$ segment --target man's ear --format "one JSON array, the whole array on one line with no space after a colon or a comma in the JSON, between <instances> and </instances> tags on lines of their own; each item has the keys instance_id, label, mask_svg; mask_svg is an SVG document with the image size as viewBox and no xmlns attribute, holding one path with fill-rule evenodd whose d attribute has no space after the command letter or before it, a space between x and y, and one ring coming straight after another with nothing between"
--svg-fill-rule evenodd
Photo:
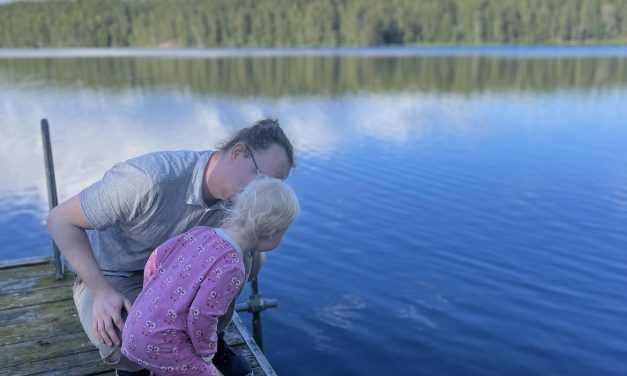
<instances>
[{"instance_id":1,"label":"man's ear","mask_svg":"<svg viewBox=\"0 0 627 376\"><path fill-rule=\"evenodd\" d=\"M246 147L244 143L240 141L235 144L231 149L229 153L229 156L231 160L233 160L240 156L240 155L245 156L246 151Z\"/></svg>"}]
</instances>

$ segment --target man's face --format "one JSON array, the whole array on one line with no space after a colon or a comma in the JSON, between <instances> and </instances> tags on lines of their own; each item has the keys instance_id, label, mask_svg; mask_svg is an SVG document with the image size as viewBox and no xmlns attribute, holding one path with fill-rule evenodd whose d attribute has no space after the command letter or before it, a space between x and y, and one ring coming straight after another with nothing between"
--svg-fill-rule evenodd
<instances>
[{"instance_id":1,"label":"man's face","mask_svg":"<svg viewBox=\"0 0 627 376\"><path fill-rule=\"evenodd\" d=\"M239 142L229 152L229 164L225 174L225 178L222 195L224 200L230 198L242 189L259 174L266 176L284 180L288 177L290 170L287 154L283 148L277 144L273 144L267 149L263 151L252 151L254 159L251 157L247 147L243 142Z\"/></svg>"}]
</instances>

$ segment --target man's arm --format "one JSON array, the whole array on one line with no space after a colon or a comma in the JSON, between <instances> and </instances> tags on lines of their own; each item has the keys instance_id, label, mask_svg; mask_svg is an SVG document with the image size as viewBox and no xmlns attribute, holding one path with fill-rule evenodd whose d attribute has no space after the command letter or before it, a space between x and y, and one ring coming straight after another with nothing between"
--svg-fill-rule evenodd
<instances>
[{"instance_id":1,"label":"man's arm","mask_svg":"<svg viewBox=\"0 0 627 376\"><path fill-rule=\"evenodd\" d=\"M100 269L95 258L85 230L93 228L81 210L79 196L75 195L52 210L47 218L48 229L60 251L76 272L79 278L86 284L93 296L93 302L92 325L97 337L104 343L110 346L119 346L120 342L115 330L114 325L122 331L124 323L120 314L123 308L130 312L131 302L115 291L105 278Z\"/></svg>"}]
</instances>

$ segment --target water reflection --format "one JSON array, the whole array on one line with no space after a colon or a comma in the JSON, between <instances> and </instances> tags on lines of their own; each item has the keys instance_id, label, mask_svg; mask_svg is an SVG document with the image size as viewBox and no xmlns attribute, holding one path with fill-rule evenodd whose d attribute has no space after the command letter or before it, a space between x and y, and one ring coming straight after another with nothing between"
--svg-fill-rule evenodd
<instances>
[{"instance_id":1,"label":"water reflection","mask_svg":"<svg viewBox=\"0 0 627 376\"><path fill-rule=\"evenodd\" d=\"M406 145L435 132L482 134L488 132L506 117L525 117L529 126L546 125L544 114L538 108L554 108L558 111L594 111L594 103L581 107L577 98L554 94L559 90L587 95L591 90L604 89L603 93L622 92L627 85L627 60L623 57L499 58L491 56L455 57L433 56L390 58L391 57L285 57L210 59L99 58L37 59L0 59L0 184L0 216L8 219L6 212L26 209L39 223L47 208L39 123L41 117L50 119L60 200L65 199L101 177L104 171L118 161L156 150L211 148L238 128L268 116L278 118L295 145L300 159L329 159L356 145L373 142L394 147ZM609 94L602 102L606 107L619 102L621 97ZM28 192L29 206L21 206L23 192ZM537 106L543 100L555 101L548 107Z\"/></svg>"},{"instance_id":2,"label":"water reflection","mask_svg":"<svg viewBox=\"0 0 627 376\"><path fill-rule=\"evenodd\" d=\"M34 87L42 84L70 90L78 88L109 90L118 92L130 89L154 90L158 88L189 91L195 94L225 96L256 96L271 97L313 95L325 95L340 96L348 93L365 92L429 91L465 94L488 91L550 91L560 89L585 89L627 85L627 57L562 57L540 58L477 56L363 57L339 57L335 56L303 57L273 57L214 59L112 58L0 59L0 82L10 84L30 82Z\"/></svg>"},{"instance_id":3,"label":"water reflection","mask_svg":"<svg viewBox=\"0 0 627 376\"><path fill-rule=\"evenodd\" d=\"M3 136L0 141L0 165L4 172L0 177L0 191L19 191L36 185L44 189L39 120L44 117L49 119L52 129L52 141L58 180L63 183L59 189L61 195L68 195L100 177L104 171L118 161L156 150L211 148L238 128L250 124L263 117L270 116L280 119L288 135L294 142L299 158L330 158L335 151L360 142L363 138L403 144L436 128L467 132L480 126L481 115L471 113L472 109L463 98L443 98L432 94L348 95L338 98L296 98L288 97L277 100L265 98L243 98L197 97L187 93L149 94L135 90L113 94L82 89L73 93L50 91L38 94L17 89L0 90L2 129ZM468 118L476 119L471 125Z\"/></svg>"},{"instance_id":4,"label":"water reflection","mask_svg":"<svg viewBox=\"0 0 627 376\"><path fill-rule=\"evenodd\" d=\"M206 149L236 129L265 116L278 117L298 150L300 166L289 179L302 200L302 215L264 271L263 287L281 302L281 310L264 313L269 360L287 373L297 368L325 374L403 374L414 363L425 374L476 374L495 369L494 354L499 354L498 374L509 374L525 368L527 374L624 374L625 325L617 325L625 315L625 224L627 220L626 127L624 61L619 59L499 59L461 58L404 58L386 63L384 58L351 63L339 59L261 60L256 65L237 59L226 62L132 59L61 60L20 64L0 60L0 259L49 254L49 238L42 223L47 208L39 126L40 117L49 118L61 199L78 192L117 161L157 149ZM297 63L317 68L302 76L291 71ZM199 69L196 81L190 68Z\"/></svg>"}]
</instances>

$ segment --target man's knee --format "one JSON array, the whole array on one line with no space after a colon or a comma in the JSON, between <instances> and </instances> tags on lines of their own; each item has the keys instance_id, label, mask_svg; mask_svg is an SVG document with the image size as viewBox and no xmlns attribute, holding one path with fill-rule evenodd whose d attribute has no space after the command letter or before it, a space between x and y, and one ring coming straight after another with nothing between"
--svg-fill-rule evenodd
<instances>
[{"instance_id":1,"label":"man's knee","mask_svg":"<svg viewBox=\"0 0 627 376\"><path fill-rule=\"evenodd\" d=\"M101 357L104 362L117 369L129 371L137 371L144 368L132 362L121 353L121 346L110 347L100 341L95 334L93 330L92 319L93 299L91 293L85 284L77 277L73 286L74 299L80 322L91 343L98 348ZM141 289L141 284L139 276L135 276L131 278L107 278L113 287L128 298L129 300L134 301ZM116 328L117 335L121 338L121 332Z\"/></svg>"}]
</instances>

